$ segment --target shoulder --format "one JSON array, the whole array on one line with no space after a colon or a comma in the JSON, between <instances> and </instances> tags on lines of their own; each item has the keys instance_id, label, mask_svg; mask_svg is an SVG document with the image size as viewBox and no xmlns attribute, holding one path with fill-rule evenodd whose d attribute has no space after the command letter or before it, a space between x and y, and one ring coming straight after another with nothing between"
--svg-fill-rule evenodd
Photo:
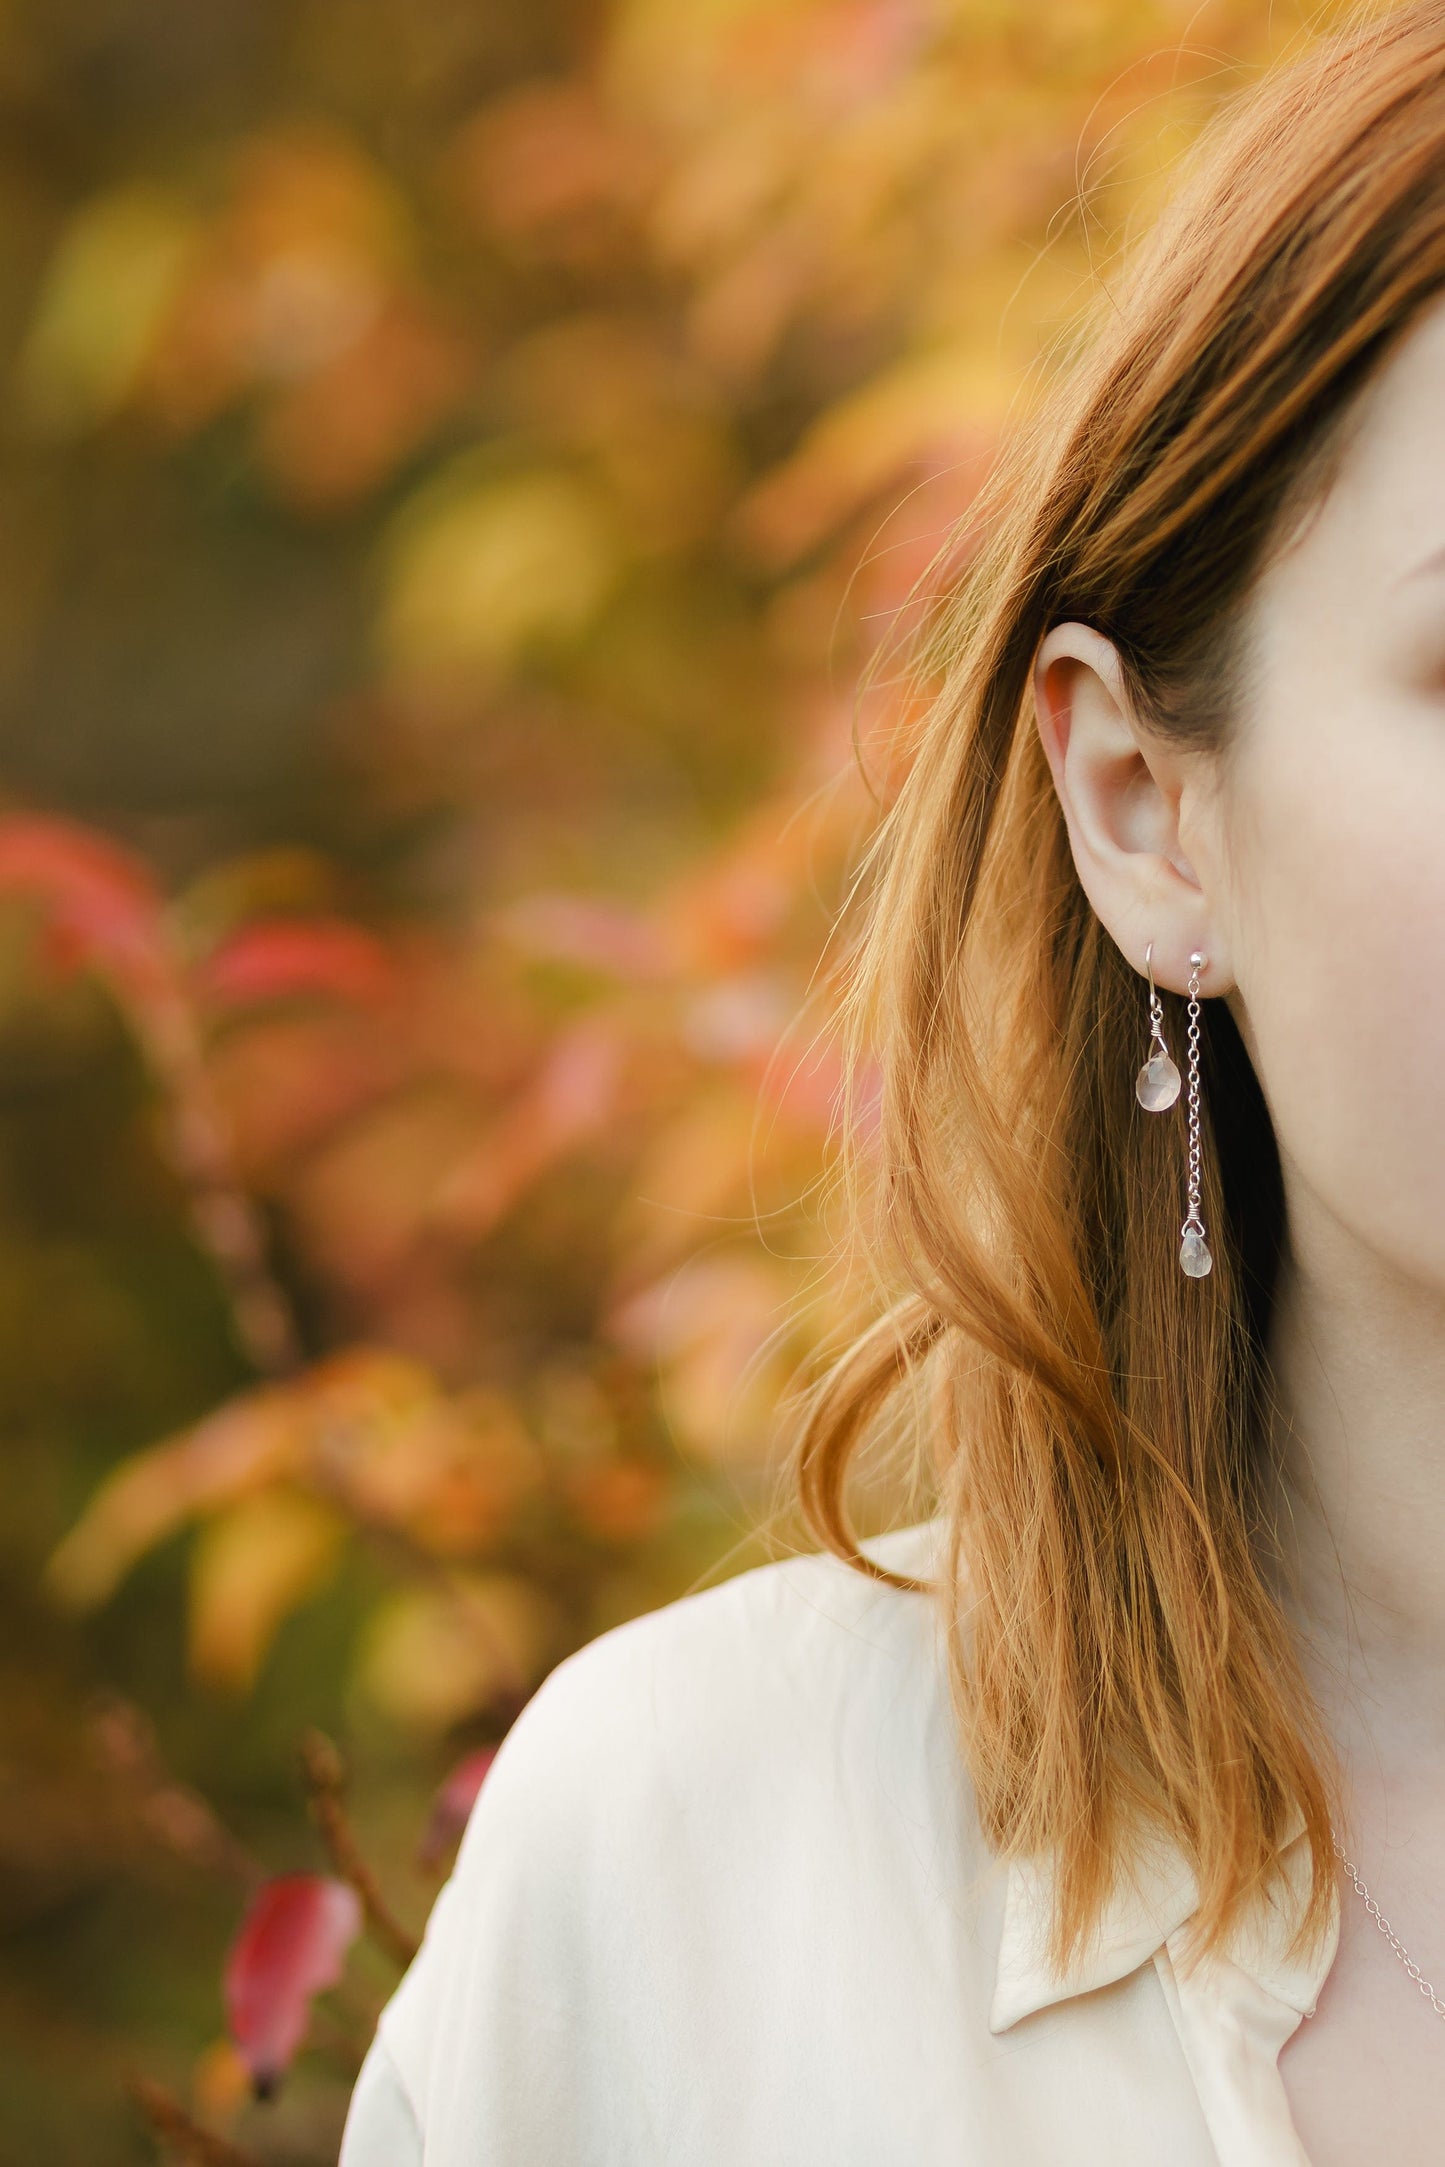
<instances>
[{"instance_id":1,"label":"shoulder","mask_svg":"<svg viewBox=\"0 0 1445 2167\"><path fill-rule=\"evenodd\" d=\"M722 1782L734 1817L763 1789L771 1812L792 1788L835 1775L838 1737L859 1741L939 1696L937 1607L929 1596L875 1580L827 1552L802 1552L747 1569L600 1633L550 1670L500 1743L459 1846L456 1871L466 1878L480 1853L504 1844L586 1874L612 1846L630 1846L644 1830L653 1840L679 1816L703 1819ZM863 1552L898 1571L932 1579L941 1523L935 1518L864 1540Z\"/></svg>"},{"instance_id":2,"label":"shoulder","mask_svg":"<svg viewBox=\"0 0 1445 2167\"><path fill-rule=\"evenodd\" d=\"M757 1565L614 1626L579 1648L551 1672L540 1691L557 1700L583 1694L604 1680L622 1686L701 1664L720 1682L741 1674L751 1661L782 1652L821 1668L862 1659L870 1651L886 1660L909 1638L927 1598L872 1578L826 1551L808 1551ZM863 1540L864 1554L896 1571L927 1578L933 1570L939 1523L932 1520Z\"/></svg>"},{"instance_id":3,"label":"shoulder","mask_svg":"<svg viewBox=\"0 0 1445 2167\"><path fill-rule=\"evenodd\" d=\"M560 1807L576 1785L595 1807L604 1784L632 1792L727 1758L736 1783L749 1757L774 1737L786 1737L794 1750L832 1724L842 1698L855 1713L871 1698L891 1702L901 1690L925 1688L932 1674L927 1658L935 1639L935 1608L928 1593L894 1589L822 1551L793 1554L756 1566L608 1629L556 1665L524 1707L498 1751L484 1785L495 1811L525 1794L535 1809L543 1792ZM865 1540L861 1547L875 1562L929 1580L936 1568L941 1521L934 1519Z\"/></svg>"},{"instance_id":4,"label":"shoulder","mask_svg":"<svg viewBox=\"0 0 1445 2167\"><path fill-rule=\"evenodd\" d=\"M752 1567L604 1631L554 1667L518 1715L486 1774L415 1962L382 2015L381 2032L421 2116L432 2115L463 2067L475 2074L480 2040L512 2070L492 2090L514 2098L526 2057L564 2057L582 2024L596 2042L633 2012L706 1991L727 1995L798 1900L799 1871L822 1891L865 1884L916 1852L919 1830L954 1816L959 1789L941 1688L932 1597L877 1581L824 1552L807 1552ZM873 1560L928 1581L940 1522L922 1522L863 1543Z\"/></svg>"}]
</instances>

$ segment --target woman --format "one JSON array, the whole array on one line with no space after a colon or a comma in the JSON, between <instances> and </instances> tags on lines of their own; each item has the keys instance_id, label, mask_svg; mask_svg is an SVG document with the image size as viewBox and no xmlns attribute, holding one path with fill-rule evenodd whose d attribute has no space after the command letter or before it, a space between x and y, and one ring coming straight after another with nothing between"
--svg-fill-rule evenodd
<instances>
[{"instance_id":1,"label":"woman","mask_svg":"<svg viewBox=\"0 0 1445 2167\"><path fill-rule=\"evenodd\" d=\"M808 1396L794 1466L818 1552L763 1565L604 1634L551 1673L501 1746L414 1965L386 2010L351 2106L342 2167L771 2167L1417 2163L1445 2156L1445 2003L1418 1983L1445 1979L1445 1177L1437 1110L1445 1040L1445 729L1445 3L1417 1L1269 76L1218 120L1074 364L996 473L983 540L919 649L934 698L909 771L872 844L849 1022L855 1074L872 1057L882 1080L868 1162L898 1299ZM857 1546L842 1497L853 1447L901 1404L918 1410L941 1505L933 1519Z\"/></svg>"}]
</instances>

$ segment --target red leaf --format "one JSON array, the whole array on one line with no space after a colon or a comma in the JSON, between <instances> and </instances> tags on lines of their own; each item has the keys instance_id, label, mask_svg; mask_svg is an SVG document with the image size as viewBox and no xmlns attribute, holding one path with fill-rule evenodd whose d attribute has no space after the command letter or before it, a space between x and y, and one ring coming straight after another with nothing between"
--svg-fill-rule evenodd
<instances>
[{"instance_id":1,"label":"red leaf","mask_svg":"<svg viewBox=\"0 0 1445 2167\"><path fill-rule=\"evenodd\" d=\"M212 999L226 1004L242 1004L304 993L319 993L366 1005L383 1000L396 989L398 974L394 962L381 943L363 929L339 920L281 920L251 923L221 944L196 974L201 991Z\"/></svg>"},{"instance_id":2,"label":"red leaf","mask_svg":"<svg viewBox=\"0 0 1445 2167\"><path fill-rule=\"evenodd\" d=\"M456 1842L465 1826L482 1784L498 1749L495 1744L470 1752L453 1769L436 1791L427 1825L418 1850L418 1863L425 1868L435 1868L447 1850Z\"/></svg>"},{"instance_id":3,"label":"red leaf","mask_svg":"<svg viewBox=\"0 0 1445 2167\"><path fill-rule=\"evenodd\" d=\"M308 1873L295 1873L269 1878L254 1895L227 1956L223 1981L228 2027L248 2069L257 2098L271 2097L305 2036L313 1995L338 1982L345 1956L361 1927L361 1904L355 1890L339 1879Z\"/></svg>"},{"instance_id":4,"label":"red leaf","mask_svg":"<svg viewBox=\"0 0 1445 2167\"><path fill-rule=\"evenodd\" d=\"M160 894L142 861L100 833L60 818L23 814L0 820L0 891L30 895L47 909L55 943L49 955L68 967L82 958L148 990L163 975Z\"/></svg>"}]
</instances>

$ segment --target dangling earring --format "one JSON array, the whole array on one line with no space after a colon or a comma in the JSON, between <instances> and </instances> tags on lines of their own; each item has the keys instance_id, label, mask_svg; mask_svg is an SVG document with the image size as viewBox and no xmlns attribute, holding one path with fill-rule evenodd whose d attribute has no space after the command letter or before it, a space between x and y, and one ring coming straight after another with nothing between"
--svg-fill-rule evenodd
<instances>
[{"instance_id":1,"label":"dangling earring","mask_svg":"<svg viewBox=\"0 0 1445 2167\"><path fill-rule=\"evenodd\" d=\"M1190 955L1188 1054L1189 1077L1188 1090L1188 1209L1181 1229L1180 1266L1188 1276L1199 1278L1211 1272L1212 1262L1199 1209L1200 1182L1199 1113L1199 972L1207 959L1197 950ZM1162 1033L1162 1009L1152 977L1152 941L1146 950L1151 1026L1151 1054L1136 1077L1136 1095L1141 1106L1149 1112L1165 1112L1177 1099L1182 1085L1179 1070L1169 1055Z\"/></svg>"},{"instance_id":2,"label":"dangling earring","mask_svg":"<svg viewBox=\"0 0 1445 2167\"><path fill-rule=\"evenodd\" d=\"M1163 1011L1152 977L1152 940L1146 950L1146 966L1149 976L1149 998L1152 1052L1136 1077L1136 1095L1141 1106L1149 1112L1164 1112L1177 1100L1181 1086L1180 1071L1170 1056L1162 1032Z\"/></svg>"},{"instance_id":3,"label":"dangling earring","mask_svg":"<svg viewBox=\"0 0 1445 2167\"><path fill-rule=\"evenodd\" d=\"M1200 1219L1200 970L1205 960L1195 948L1189 959L1189 1207L1180 1231L1183 1239L1179 1245L1179 1261L1191 1279L1200 1279L1214 1268L1205 1234L1205 1220Z\"/></svg>"}]
</instances>

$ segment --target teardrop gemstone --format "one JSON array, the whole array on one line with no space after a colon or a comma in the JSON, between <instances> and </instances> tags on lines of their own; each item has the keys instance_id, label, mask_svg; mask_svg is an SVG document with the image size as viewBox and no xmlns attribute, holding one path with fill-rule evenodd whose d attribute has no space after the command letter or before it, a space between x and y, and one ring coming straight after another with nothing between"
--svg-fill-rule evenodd
<instances>
[{"instance_id":1,"label":"teardrop gemstone","mask_svg":"<svg viewBox=\"0 0 1445 2167\"><path fill-rule=\"evenodd\" d=\"M1203 1236L1196 1227L1190 1226L1185 1229L1181 1245L1179 1261L1183 1270L1188 1276L1199 1278L1208 1274L1212 1268L1212 1255Z\"/></svg>"},{"instance_id":2,"label":"teardrop gemstone","mask_svg":"<svg viewBox=\"0 0 1445 2167\"><path fill-rule=\"evenodd\" d=\"M1151 1112L1163 1111L1174 1103L1180 1093L1181 1079L1179 1069L1168 1055L1155 1054L1141 1067L1136 1079L1136 1095L1141 1106Z\"/></svg>"}]
</instances>

